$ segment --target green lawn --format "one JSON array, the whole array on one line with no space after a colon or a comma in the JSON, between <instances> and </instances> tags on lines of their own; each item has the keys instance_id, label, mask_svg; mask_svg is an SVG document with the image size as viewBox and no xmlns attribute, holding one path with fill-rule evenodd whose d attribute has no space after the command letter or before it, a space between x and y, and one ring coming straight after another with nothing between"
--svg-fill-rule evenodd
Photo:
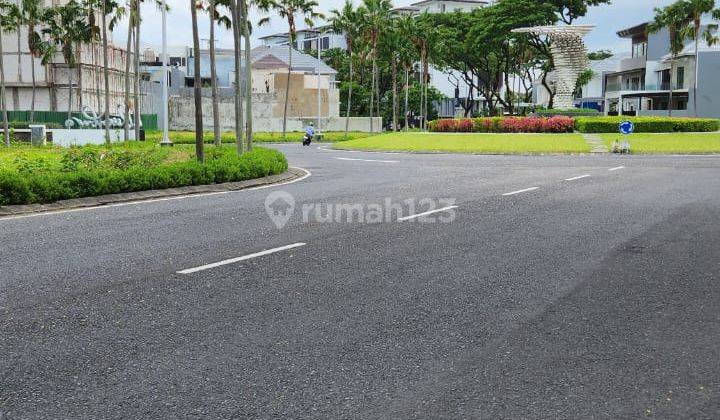
<instances>
[{"instance_id":1,"label":"green lawn","mask_svg":"<svg viewBox=\"0 0 720 420\"><path fill-rule=\"evenodd\" d=\"M282 137L282 133L260 132L253 133L253 139L255 143L270 142L301 142L304 133L300 132L288 132L286 138ZM370 136L370 133L358 132L349 132L346 138L344 132L325 132L323 141L334 142L362 138ZM187 144L194 143L195 139L195 134L191 131L170 131L169 136L172 141L179 144ZM162 138L162 132L153 130L146 133L146 141L159 142ZM221 137L223 143L235 143L235 136L234 132L222 132ZM203 139L207 142L212 142L214 137L213 132L205 131Z\"/></svg>"},{"instance_id":2,"label":"green lawn","mask_svg":"<svg viewBox=\"0 0 720 420\"><path fill-rule=\"evenodd\" d=\"M346 141L333 147L343 149L425 152L474 153L503 154L534 154L557 153L589 153L590 149L580 134L497 134L475 133L466 134L452 133L389 133L371 137Z\"/></svg>"},{"instance_id":3,"label":"green lawn","mask_svg":"<svg viewBox=\"0 0 720 420\"><path fill-rule=\"evenodd\" d=\"M703 154L720 153L720 133L640 133L630 135L628 139L629 141L631 153L640 154ZM622 140L623 136L618 134L603 134L602 138L609 148L615 140Z\"/></svg>"}]
</instances>

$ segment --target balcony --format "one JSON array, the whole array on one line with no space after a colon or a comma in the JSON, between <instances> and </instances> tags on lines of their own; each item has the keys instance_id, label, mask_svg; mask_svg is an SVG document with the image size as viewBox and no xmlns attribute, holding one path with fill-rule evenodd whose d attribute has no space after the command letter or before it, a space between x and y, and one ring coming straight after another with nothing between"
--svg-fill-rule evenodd
<instances>
[{"instance_id":1,"label":"balcony","mask_svg":"<svg viewBox=\"0 0 720 420\"><path fill-rule=\"evenodd\" d=\"M639 56L637 57L627 58L620 61L619 68L619 72L625 72L644 69L646 66L647 59L646 56Z\"/></svg>"}]
</instances>

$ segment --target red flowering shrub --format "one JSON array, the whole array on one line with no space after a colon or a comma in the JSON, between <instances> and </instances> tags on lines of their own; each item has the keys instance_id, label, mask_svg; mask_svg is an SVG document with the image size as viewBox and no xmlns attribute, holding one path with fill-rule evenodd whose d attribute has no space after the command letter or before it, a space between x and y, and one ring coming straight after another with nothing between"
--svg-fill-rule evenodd
<instances>
[{"instance_id":1,"label":"red flowering shrub","mask_svg":"<svg viewBox=\"0 0 720 420\"><path fill-rule=\"evenodd\" d=\"M473 132L474 127L473 126L473 120L469 119L458 119L460 120L456 120L456 132Z\"/></svg>"},{"instance_id":2,"label":"red flowering shrub","mask_svg":"<svg viewBox=\"0 0 720 420\"><path fill-rule=\"evenodd\" d=\"M428 125L430 131L439 132L470 132L493 133L564 133L573 132L575 123L573 118L565 116L554 116L552 117L498 117L467 119L444 119L430 122Z\"/></svg>"}]
</instances>

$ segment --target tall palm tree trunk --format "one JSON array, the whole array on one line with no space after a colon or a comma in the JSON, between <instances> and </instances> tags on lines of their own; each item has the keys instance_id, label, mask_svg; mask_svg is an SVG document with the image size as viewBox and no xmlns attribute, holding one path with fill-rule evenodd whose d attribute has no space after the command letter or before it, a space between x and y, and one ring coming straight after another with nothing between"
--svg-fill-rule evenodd
<instances>
[{"instance_id":1,"label":"tall palm tree trunk","mask_svg":"<svg viewBox=\"0 0 720 420\"><path fill-rule=\"evenodd\" d=\"M427 51L424 51L423 72L424 73L423 80L423 97L424 99L423 104L423 108L422 115L423 113L422 122L422 128L424 132L427 128L428 108L429 99L428 101L428 89L429 69L427 55Z\"/></svg>"},{"instance_id":2,"label":"tall palm tree trunk","mask_svg":"<svg viewBox=\"0 0 720 420\"><path fill-rule=\"evenodd\" d=\"M210 60L211 84L212 105L214 142L215 146L220 146L221 144L220 122L218 96L217 79L215 41L215 0L210 0L209 6L210 26L209 32L210 32L209 48Z\"/></svg>"},{"instance_id":3,"label":"tall palm tree trunk","mask_svg":"<svg viewBox=\"0 0 720 420\"><path fill-rule=\"evenodd\" d=\"M21 61L22 55L21 44L22 36L21 38L22 25L18 23L17 30L17 67L18 71L17 72L17 81L22 83L23 79L22 74L23 72L18 70L22 68L22 65Z\"/></svg>"},{"instance_id":4,"label":"tall palm tree trunk","mask_svg":"<svg viewBox=\"0 0 720 420\"><path fill-rule=\"evenodd\" d=\"M370 121L370 132L374 132L374 124L373 115L374 99L376 76L377 68L375 54L376 47L377 46L373 45L372 60L372 75L370 95L370 102L369 100L370 107L369 111Z\"/></svg>"},{"instance_id":5,"label":"tall palm tree trunk","mask_svg":"<svg viewBox=\"0 0 720 420\"><path fill-rule=\"evenodd\" d=\"M282 137L285 138L287 129L287 117L289 101L290 91L290 83L292 68L292 53L293 49L292 44L292 40L288 44L289 51L288 66L286 86L285 92L285 96L283 116L283 126ZM290 40L294 39L294 36L290 36Z\"/></svg>"},{"instance_id":6,"label":"tall palm tree trunk","mask_svg":"<svg viewBox=\"0 0 720 420\"><path fill-rule=\"evenodd\" d=\"M405 126L404 128L407 132L408 130L408 114L409 92L409 69L405 68L405 87L404 110L405 119L404 117Z\"/></svg>"},{"instance_id":7,"label":"tall palm tree trunk","mask_svg":"<svg viewBox=\"0 0 720 420\"><path fill-rule=\"evenodd\" d=\"M393 131L398 131L397 127L398 123L397 112L398 111L397 106L397 62L393 56L391 65L392 71L392 109L393 127Z\"/></svg>"},{"instance_id":8,"label":"tall palm tree trunk","mask_svg":"<svg viewBox=\"0 0 720 420\"><path fill-rule=\"evenodd\" d=\"M31 64L32 95L31 98L31 105L30 122L34 122L35 105L36 97L36 87L35 64L35 57L33 53L30 54Z\"/></svg>"},{"instance_id":9,"label":"tall palm tree trunk","mask_svg":"<svg viewBox=\"0 0 720 420\"><path fill-rule=\"evenodd\" d=\"M349 84L348 93L346 114L345 133L345 137L347 137L349 132L349 127L350 117L352 98L353 76L353 64L352 47L349 47Z\"/></svg>"},{"instance_id":10,"label":"tall palm tree trunk","mask_svg":"<svg viewBox=\"0 0 720 420\"><path fill-rule=\"evenodd\" d=\"M695 26L695 71L693 87L693 108L694 116L697 117L698 115L697 104L698 88L699 66L699 47L700 25L700 21L696 19Z\"/></svg>"},{"instance_id":11,"label":"tall palm tree trunk","mask_svg":"<svg viewBox=\"0 0 720 420\"><path fill-rule=\"evenodd\" d=\"M109 145L111 140L110 136L109 123L110 101L109 73L108 52L107 29L106 15L107 13L105 0L103 1L102 12L102 33L103 55L104 94L104 120L105 142Z\"/></svg>"},{"instance_id":12,"label":"tall palm tree trunk","mask_svg":"<svg viewBox=\"0 0 720 420\"><path fill-rule=\"evenodd\" d=\"M130 109L130 59L132 48L132 39L134 35L133 24L133 19L132 16L128 19L128 31L126 45L126 53L127 51L125 67L124 88L124 122L123 126L124 130L124 140L125 142L129 141Z\"/></svg>"},{"instance_id":13,"label":"tall palm tree trunk","mask_svg":"<svg viewBox=\"0 0 720 420\"><path fill-rule=\"evenodd\" d=\"M3 125L3 134L4 142L5 146L10 147L10 140L8 116L7 108L6 93L5 73L4 66L4 60L1 58L4 57L3 44L3 32L0 28L0 106L2 107Z\"/></svg>"},{"instance_id":14,"label":"tall palm tree trunk","mask_svg":"<svg viewBox=\"0 0 720 420\"><path fill-rule=\"evenodd\" d=\"M198 28L196 4L194 0L190 0L191 17L192 25L193 49L194 90L195 122L195 141L196 155L198 162L204 163L204 146L202 112L202 107L200 63L200 46Z\"/></svg>"},{"instance_id":15,"label":"tall palm tree trunk","mask_svg":"<svg viewBox=\"0 0 720 420\"><path fill-rule=\"evenodd\" d=\"M241 74L241 45L240 16L237 4L237 0L231 0L230 3L233 37L235 75L234 73L235 91L234 99L235 111L235 132L237 153L241 155L245 152L245 144L243 140L243 110L242 97Z\"/></svg>"},{"instance_id":16,"label":"tall palm tree trunk","mask_svg":"<svg viewBox=\"0 0 720 420\"><path fill-rule=\"evenodd\" d=\"M68 67L68 101L67 118L69 121L72 117L72 102L73 98L72 94L73 90L72 84L73 86L73 69L70 67Z\"/></svg>"},{"instance_id":17,"label":"tall palm tree trunk","mask_svg":"<svg viewBox=\"0 0 720 420\"><path fill-rule=\"evenodd\" d=\"M245 8L246 13L244 21L245 41L245 61L246 65L245 69L246 103L246 130L247 150L252 150L253 132L252 100L252 75L251 54L250 31L247 15L247 7Z\"/></svg>"},{"instance_id":18,"label":"tall palm tree trunk","mask_svg":"<svg viewBox=\"0 0 720 420\"><path fill-rule=\"evenodd\" d=\"M136 0L137 20L136 19L134 42L135 46L134 63L134 87L133 96L134 118L134 137L136 141L140 140L141 115L139 90L140 84L139 66L140 50L140 0Z\"/></svg>"},{"instance_id":19,"label":"tall palm tree trunk","mask_svg":"<svg viewBox=\"0 0 720 420\"><path fill-rule=\"evenodd\" d=\"M674 69L675 55L673 55L671 59L670 65L669 88L669 94L668 113L668 117L672 117L673 100L674 90L673 78L674 76ZM621 106L622 109L622 103Z\"/></svg>"}]
</instances>

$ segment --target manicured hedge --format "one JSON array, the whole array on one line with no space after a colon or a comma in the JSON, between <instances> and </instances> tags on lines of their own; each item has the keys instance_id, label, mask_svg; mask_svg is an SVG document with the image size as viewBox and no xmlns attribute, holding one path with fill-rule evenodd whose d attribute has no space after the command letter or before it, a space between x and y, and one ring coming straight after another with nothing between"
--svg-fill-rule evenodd
<instances>
[{"instance_id":1,"label":"manicured hedge","mask_svg":"<svg viewBox=\"0 0 720 420\"><path fill-rule=\"evenodd\" d=\"M623 121L629 120L633 122L635 126L635 132L642 133L683 132L711 132L720 130L720 120L715 119L697 118L644 117L609 116L611 117L580 117L576 118L576 130L583 133L613 133L618 132L619 124Z\"/></svg>"},{"instance_id":2,"label":"manicured hedge","mask_svg":"<svg viewBox=\"0 0 720 420\"><path fill-rule=\"evenodd\" d=\"M285 158L279 151L260 148L255 148L250 152L242 156L231 153L215 154L209 153L205 164L200 164L194 161L179 162L151 167L133 166L126 169L107 169L87 170L22 173L8 170L0 171L0 205L48 203L60 200L108 194L237 181L257 178L284 172L289 167Z\"/></svg>"},{"instance_id":3,"label":"manicured hedge","mask_svg":"<svg viewBox=\"0 0 720 420\"><path fill-rule=\"evenodd\" d=\"M571 117L558 116L549 118L539 117L497 117L466 119L444 119L432 121L428 123L429 130L435 132L470 132L493 133L563 133L572 132L574 128L574 121Z\"/></svg>"},{"instance_id":4,"label":"manicured hedge","mask_svg":"<svg viewBox=\"0 0 720 420\"><path fill-rule=\"evenodd\" d=\"M288 132L284 139L281 133L263 132L256 132L253 136L254 143L273 142L301 142L305 132ZM359 132L349 132L346 138L344 132L334 132L323 132L323 141L334 142L367 137L373 135L373 133ZM171 131L169 134L170 139L177 144L195 144L195 133L188 131ZM162 131L148 131L146 134L146 141L159 142L162 138ZM224 132L220 134L222 143L235 143L235 136L234 132ZM204 132L204 142L209 144L213 142L214 136L212 132Z\"/></svg>"}]
</instances>

